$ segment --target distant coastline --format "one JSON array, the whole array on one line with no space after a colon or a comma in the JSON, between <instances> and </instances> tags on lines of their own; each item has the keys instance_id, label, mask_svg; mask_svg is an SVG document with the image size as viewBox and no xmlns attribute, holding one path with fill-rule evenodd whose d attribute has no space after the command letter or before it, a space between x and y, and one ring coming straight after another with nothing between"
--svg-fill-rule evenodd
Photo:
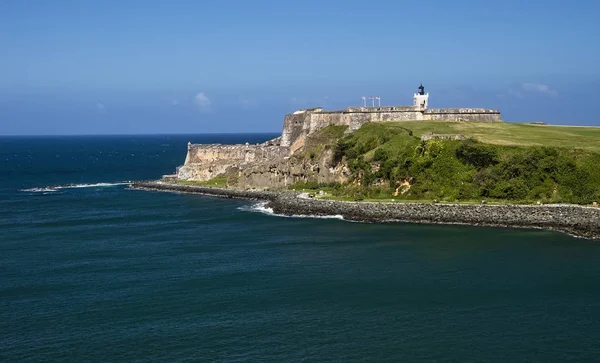
<instances>
[{"instance_id":1,"label":"distant coastline","mask_svg":"<svg viewBox=\"0 0 600 363\"><path fill-rule=\"evenodd\" d=\"M322 216L341 215L345 220L369 222L382 222L391 223L404 222L434 224L457 224L477 226L512 228L543 229L563 232L577 237L600 240L600 208L587 207L574 205L486 205L431 203L364 202L339 201L304 198L297 192L281 191L244 190L185 185L160 181L140 181L132 183L131 187L135 189L200 194L221 197L268 201L267 207L272 208L275 214L306 216Z\"/></svg>"}]
</instances>

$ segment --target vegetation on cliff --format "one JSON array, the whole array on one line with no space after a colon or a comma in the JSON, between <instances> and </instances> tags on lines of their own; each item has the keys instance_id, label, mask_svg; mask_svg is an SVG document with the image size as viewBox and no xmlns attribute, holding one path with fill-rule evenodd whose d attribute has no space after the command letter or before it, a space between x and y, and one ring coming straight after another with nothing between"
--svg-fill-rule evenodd
<instances>
[{"instance_id":1,"label":"vegetation on cliff","mask_svg":"<svg viewBox=\"0 0 600 363\"><path fill-rule=\"evenodd\" d=\"M566 130L562 136L559 128L549 126L556 135L544 141L535 130L531 130L529 147L522 136L512 141L515 146L503 141L501 135L477 136L483 142L472 139L463 141L455 140L436 140L422 141L419 136L427 132L425 123L370 123L364 125L354 134L337 139L332 164L346 163L351 172L351 178L346 185L331 184L322 186L310 181L301 186L311 188L325 188L335 197L360 200L365 198L374 199L464 201L498 201L589 204L600 199L600 154L590 150L599 145L600 130L582 128L575 130L594 140L586 143L575 143L579 136L586 137ZM487 126L479 124L438 122L444 133L450 133L457 127L462 127L483 128ZM327 128L314 135L316 139L322 135L340 135L340 130ZM543 129L543 126L517 125L517 130L522 127ZM314 149L305 151L310 154L320 150ZM468 132L460 132L470 136Z\"/></svg>"}]
</instances>

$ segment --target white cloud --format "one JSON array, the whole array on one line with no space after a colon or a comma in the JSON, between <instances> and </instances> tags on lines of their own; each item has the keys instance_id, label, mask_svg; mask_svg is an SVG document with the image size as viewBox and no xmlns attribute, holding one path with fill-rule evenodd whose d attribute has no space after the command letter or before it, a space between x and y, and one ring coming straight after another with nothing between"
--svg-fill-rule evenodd
<instances>
[{"instance_id":1,"label":"white cloud","mask_svg":"<svg viewBox=\"0 0 600 363\"><path fill-rule=\"evenodd\" d=\"M529 83L522 83L521 88L524 90L531 92L535 92L552 96L556 96L558 95L556 91L548 86L548 85L543 84Z\"/></svg>"},{"instance_id":2,"label":"white cloud","mask_svg":"<svg viewBox=\"0 0 600 363\"><path fill-rule=\"evenodd\" d=\"M174 99L172 101L171 99L170 105L173 106L178 106L180 102L178 101L180 100Z\"/></svg>"},{"instance_id":3,"label":"white cloud","mask_svg":"<svg viewBox=\"0 0 600 363\"><path fill-rule=\"evenodd\" d=\"M204 92L200 92L196 94L194 98L194 102L198 108L202 110L206 110L210 108L212 102L211 101L206 95Z\"/></svg>"},{"instance_id":4,"label":"white cloud","mask_svg":"<svg viewBox=\"0 0 600 363\"><path fill-rule=\"evenodd\" d=\"M106 112L106 106L102 103L97 103L95 106L97 112L102 113Z\"/></svg>"}]
</instances>

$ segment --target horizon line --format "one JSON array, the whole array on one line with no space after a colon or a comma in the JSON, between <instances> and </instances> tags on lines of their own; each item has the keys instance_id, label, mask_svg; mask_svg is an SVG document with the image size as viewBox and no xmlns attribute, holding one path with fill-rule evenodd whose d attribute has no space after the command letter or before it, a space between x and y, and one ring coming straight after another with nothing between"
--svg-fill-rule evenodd
<instances>
[{"instance_id":1,"label":"horizon line","mask_svg":"<svg viewBox=\"0 0 600 363\"><path fill-rule=\"evenodd\" d=\"M90 136L175 136L198 135L248 135L273 134L277 134L282 131L272 131L270 132L236 132L238 133L230 132L217 132L195 133L125 133L117 134L119 133L86 134L4 134L6 135L0 134L0 138L5 137L61 137Z\"/></svg>"}]
</instances>

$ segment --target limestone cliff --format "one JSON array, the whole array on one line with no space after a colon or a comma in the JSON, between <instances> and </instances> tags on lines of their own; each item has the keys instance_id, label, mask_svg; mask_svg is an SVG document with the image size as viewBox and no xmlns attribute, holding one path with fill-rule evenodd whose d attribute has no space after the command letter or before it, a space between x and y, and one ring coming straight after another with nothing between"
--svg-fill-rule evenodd
<instances>
[{"instance_id":1,"label":"limestone cliff","mask_svg":"<svg viewBox=\"0 0 600 363\"><path fill-rule=\"evenodd\" d=\"M207 181L216 177L226 177L228 187L265 189L269 188L283 188L300 181L316 181L324 183L335 182L345 182L349 175L349 169L340 161L334 160L334 148L335 142L346 130L345 126L335 127L315 133L303 139L302 145L296 149L294 153L290 153L290 148L278 144L279 140L275 139L259 145L199 145L189 144L185 165L178 168L177 179L182 180L188 180Z\"/></svg>"},{"instance_id":2,"label":"limestone cliff","mask_svg":"<svg viewBox=\"0 0 600 363\"><path fill-rule=\"evenodd\" d=\"M316 181L320 183L325 183L338 182L343 183L347 181L350 175L350 171L344 163L335 161L333 155L333 150L329 149L323 151L311 158L309 154L303 153L294 155L284 159L257 164L243 170L230 169L230 173L237 173L237 179L235 186L242 188L256 188L260 189L269 188L281 188L286 187L298 182ZM235 174L232 179L235 179Z\"/></svg>"},{"instance_id":3,"label":"limestone cliff","mask_svg":"<svg viewBox=\"0 0 600 363\"><path fill-rule=\"evenodd\" d=\"M289 148L279 146L274 143L278 140L272 140L264 144L254 145L248 145L192 144L188 144L188 152L186 158L185 164L178 169L177 174L177 178L181 180L195 180L204 181L209 180L223 174L231 168L235 168L242 170L253 165L257 165L274 160L281 160L289 155Z\"/></svg>"}]
</instances>

